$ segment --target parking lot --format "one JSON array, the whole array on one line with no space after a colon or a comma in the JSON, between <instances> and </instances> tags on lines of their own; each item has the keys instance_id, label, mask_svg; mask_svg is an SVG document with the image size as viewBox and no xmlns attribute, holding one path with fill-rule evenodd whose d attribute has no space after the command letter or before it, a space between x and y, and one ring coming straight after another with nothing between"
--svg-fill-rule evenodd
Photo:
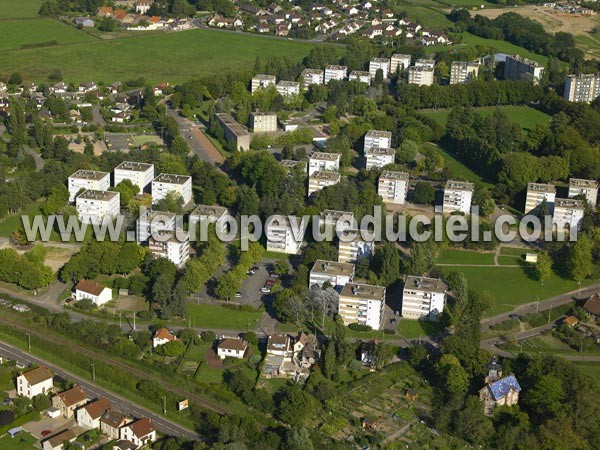
<instances>
[{"instance_id":1,"label":"parking lot","mask_svg":"<svg viewBox=\"0 0 600 450\"><path fill-rule=\"evenodd\" d=\"M252 306L256 307L260 306L264 296L270 295L265 293L260 292L260 290L265 284L265 283L270 277L267 269L268 263L261 263L256 265L258 268L254 275L248 275L242 284L240 292L242 297L235 300L241 304L253 305Z\"/></svg>"}]
</instances>

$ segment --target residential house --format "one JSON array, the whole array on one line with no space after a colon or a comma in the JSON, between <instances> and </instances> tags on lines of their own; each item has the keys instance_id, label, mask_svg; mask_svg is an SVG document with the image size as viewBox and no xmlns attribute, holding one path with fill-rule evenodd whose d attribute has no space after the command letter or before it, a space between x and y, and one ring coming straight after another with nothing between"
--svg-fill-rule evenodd
<instances>
[{"instance_id":1,"label":"residential house","mask_svg":"<svg viewBox=\"0 0 600 450\"><path fill-rule=\"evenodd\" d=\"M76 301L82 301L80 300L88 299L93 302L96 306L100 306L112 300L112 289L109 288L91 280L80 280L75 287L74 292L74 297Z\"/></svg>"},{"instance_id":2,"label":"residential house","mask_svg":"<svg viewBox=\"0 0 600 450\"><path fill-rule=\"evenodd\" d=\"M112 406L110 400L103 398L99 398L76 410L76 424L87 429L100 429L100 421L106 412L111 410Z\"/></svg>"},{"instance_id":3,"label":"residential house","mask_svg":"<svg viewBox=\"0 0 600 450\"><path fill-rule=\"evenodd\" d=\"M99 17L111 17L113 14L113 8L109 6L102 6L97 8L96 12L96 16Z\"/></svg>"},{"instance_id":4,"label":"residential house","mask_svg":"<svg viewBox=\"0 0 600 450\"><path fill-rule=\"evenodd\" d=\"M86 404L88 399L86 394L78 385L71 388L52 397L52 406L60 411L63 417L63 418L70 419L74 414L76 409Z\"/></svg>"},{"instance_id":5,"label":"residential house","mask_svg":"<svg viewBox=\"0 0 600 450\"><path fill-rule=\"evenodd\" d=\"M152 340L153 348L156 348L167 343L177 340L177 337L172 334L167 328L161 327L156 330Z\"/></svg>"},{"instance_id":6,"label":"residential house","mask_svg":"<svg viewBox=\"0 0 600 450\"><path fill-rule=\"evenodd\" d=\"M506 377L502 377L502 368L494 359L488 367L489 371L486 377L486 385L479 392L479 397L484 406L484 415L492 416L496 407L501 406L512 406L517 404L519 399L519 395L521 388L515 376L512 374Z\"/></svg>"},{"instance_id":7,"label":"residential house","mask_svg":"<svg viewBox=\"0 0 600 450\"><path fill-rule=\"evenodd\" d=\"M131 422L132 420L123 414L123 413L113 409L108 411L101 417L100 422L100 431L107 436L108 440L116 440L120 438L120 428Z\"/></svg>"},{"instance_id":8,"label":"residential house","mask_svg":"<svg viewBox=\"0 0 600 450\"><path fill-rule=\"evenodd\" d=\"M135 11L140 14L146 14L149 10L151 6L152 2L151 0L137 0L135 3Z\"/></svg>"},{"instance_id":9,"label":"residential house","mask_svg":"<svg viewBox=\"0 0 600 450\"><path fill-rule=\"evenodd\" d=\"M224 338L219 341L217 348L217 354L220 359L224 359L227 357L235 358L239 359L243 359L248 348L248 342L242 339L236 338Z\"/></svg>"},{"instance_id":10,"label":"residential house","mask_svg":"<svg viewBox=\"0 0 600 450\"><path fill-rule=\"evenodd\" d=\"M586 300L583 308L588 316L600 323L600 294L596 293Z\"/></svg>"},{"instance_id":11,"label":"residential house","mask_svg":"<svg viewBox=\"0 0 600 450\"><path fill-rule=\"evenodd\" d=\"M42 450L64 450L64 443L67 442L71 443L78 437L73 430L69 429L65 429L41 442L42 446Z\"/></svg>"},{"instance_id":12,"label":"residential house","mask_svg":"<svg viewBox=\"0 0 600 450\"><path fill-rule=\"evenodd\" d=\"M126 440L133 443L137 448L141 448L152 443L156 440L156 428L150 418L142 418L121 427L120 430L120 439Z\"/></svg>"},{"instance_id":13,"label":"residential house","mask_svg":"<svg viewBox=\"0 0 600 450\"><path fill-rule=\"evenodd\" d=\"M17 383L17 395L31 399L37 395L46 394L52 391L53 387L53 374L46 366L40 366L40 367L33 369L21 374L16 379Z\"/></svg>"}]
</instances>

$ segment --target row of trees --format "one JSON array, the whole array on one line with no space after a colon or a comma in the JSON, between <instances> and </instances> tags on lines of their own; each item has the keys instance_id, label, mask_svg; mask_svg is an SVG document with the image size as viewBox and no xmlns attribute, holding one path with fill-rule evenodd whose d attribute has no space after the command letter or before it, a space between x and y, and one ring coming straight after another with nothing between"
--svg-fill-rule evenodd
<instances>
[{"instance_id":1,"label":"row of trees","mask_svg":"<svg viewBox=\"0 0 600 450\"><path fill-rule=\"evenodd\" d=\"M16 284L25 289L33 290L50 285L54 279L54 275L51 268L44 264L47 248L42 245L38 245L21 255L16 251L10 248L0 249L0 281Z\"/></svg>"}]
</instances>

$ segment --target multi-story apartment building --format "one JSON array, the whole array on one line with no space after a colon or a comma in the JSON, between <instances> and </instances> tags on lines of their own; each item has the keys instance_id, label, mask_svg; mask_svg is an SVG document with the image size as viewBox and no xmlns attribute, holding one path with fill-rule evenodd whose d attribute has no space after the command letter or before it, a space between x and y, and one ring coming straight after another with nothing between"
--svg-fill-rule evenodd
<instances>
[{"instance_id":1,"label":"multi-story apartment building","mask_svg":"<svg viewBox=\"0 0 600 450\"><path fill-rule=\"evenodd\" d=\"M330 65L325 68L324 74L324 83L327 84L331 80L342 80L346 79L347 73L347 67L338 65Z\"/></svg>"},{"instance_id":2,"label":"multi-story apartment building","mask_svg":"<svg viewBox=\"0 0 600 450\"><path fill-rule=\"evenodd\" d=\"M374 78L378 70L382 69L383 79L387 78L390 71L390 59L386 58L372 58L369 63L369 72L372 78Z\"/></svg>"},{"instance_id":3,"label":"multi-story apartment building","mask_svg":"<svg viewBox=\"0 0 600 450\"><path fill-rule=\"evenodd\" d=\"M251 85L251 92L253 93L262 88L262 89L267 88L272 85L275 86L276 82L276 76L272 75L261 74L257 74L252 78Z\"/></svg>"},{"instance_id":4,"label":"multi-story apartment building","mask_svg":"<svg viewBox=\"0 0 600 450\"><path fill-rule=\"evenodd\" d=\"M361 235L359 230L354 230L355 234L353 239L338 239L338 263L356 263L363 258L371 259L374 253L374 248L375 246L373 241L366 241Z\"/></svg>"},{"instance_id":5,"label":"multi-story apartment building","mask_svg":"<svg viewBox=\"0 0 600 450\"><path fill-rule=\"evenodd\" d=\"M596 208L598 193L598 182L595 180L577 179L571 178L569 181L569 186L568 197L570 198L578 196L583 196L586 200L592 209Z\"/></svg>"},{"instance_id":6,"label":"multi-story apartment building","mask_svg":"<svg viewBox=\"0 0 600 450\"><path fill-rule=\"evenodd\" d=\"M333 210L329 209L325 209L319 216L319 226L321 230L330 227L334 230L337 228L338 224L343 228L350 229L354 229L358 226L355 219L353 212Z\"/></svg>"},{"instance_id":7,"label":"multi-story apartment building","mask_svg":"<svg viewBox=\"0 0 600 450\"><path fill-rule=\"evenodd\" d=\"M473 183L452 180L448 180L445 186L443 200L443 213L461 212L465 214L470 214L472 200L474 189Z\"/></svg>"},{"instance_id":8,"label":"multi-story apartment building","mask_svg":"<svg viewBox=\"0 0 600 450\"><path fill-rule=\"evenodd\" d=\"M117 186L121 182L125 180L130 180L135 185L139 187L141 194L150 184L155 177L154 166L155 165L146 163L128 161L124 161L114 169L114 186Z\"/></svg>"},{"instance_id":9,"label":"multi-story apartment building","mask_svg":"<svg viewBox=\"0 0 600 450\"><path fill-rule=\"evenodd\" d=\"M285 97L294 95L298 95L300 92L300 82L282 80L277 83L276 88L280 95Z\"/></svg>"},{"instance_id":10,"label":"multi-story apartment building","mask_svg":"<svg viewBox=\"0 0 600 450\"><path fill-rule=\"evenodd\" d=\"M419 58L421 59L417 59L415 63L415 67L427 67L434 68L435 66L435 60L431 59L423 58Z\"/></svg>"},{"instance_id":11,"label":"multi-story apartment building","mask_svg":"<svg viewBox=\"0 0 600 450\"><path fill-rule=\"evenodd\" d=\"M348 325L352 323L356 323L369 326L374 330L379 330L383 323L385 303L386 288L382 286L378 286L362 284L348 283L343 287L338 300L338 315L342 318L344 325Z\"/></svg>"},{"instance_id":12,"label":"multi-story apartment building","mask_svg":"<svg viewBox=\"0 0 600 450\"><path fill-rule=\"evenodd\" d=\"M309 160L308 173L309 176L318 171L326 170L327 171L338 171L339 169L341 155L337 153L314 152L311 156Z\"/></svg>"},{"instance_id":13,"label":"multi-story apartment building","mask_svg":"<svg viewBox=\"0 0 600 450\"><path fill-rule=\"evenodd\" d=\"M190 233L197 233L200 231L200 227L203 222L211 223L215 223L215 230L219 230L222 234L227 232L227 219L229 212L227 208L217 205L198 205L192 212L189 217L189 227Z\"/></svg>"},{"instance_id":14,"label":"multi-story apartment building","mask_svg":"<svg viewBox=\"0 0 600 450\"><path fill-rule=\"evenodd\" d=\"M366 84L370 84L371 80L371 76L369 72L363 71L359 71L355 70L350 73L349 77L349 81L355 81L355 80Z\"/></svg>"},{"instance_id":15,"label":"multi-story apartment building","mask_svg":"<svg viewBox=\"0 0 600 450\"><path fill-rule=\"evenodd\" d=\"M303 239L301 223L301 217L284 217L279 221L273 221L265 223L265 231L267 239L266 244L266 250L276 252L290 254L299 254Z\"/></svg>"},{"instance_id":16,"label":"multi-story apartment building","mask_svg":"<svg viewBox=\"0 0 600 450\"><path fill-rule=\"evenodd\" d=\"M101 191L107 191L110 187L110 175L108 172L96 171L80 169L68 177L69 202L74 202L76 196L80 191L89 189Z\"/></svg>"},{"instance_id":17,"label":"multi-story apartment building","mask_svg":"<svg viewBox=\"0 0 600 450\"><path fill-rule=\"evenodd\" d=\"M372 168L382 168L387 165L394 163L395 159L396 150L393 148L369 147L365 149L365 166L368 171Z\"/></svg>"},{"instance_id":18,"label":"multi-story apartment building","mask_svg":"<svg viewBox=\"0 0 600 450\"><path fill-rule=\"evenodd\" d=\"M175 232L176 228L176 214L170 212L156 211L149 209L142 212L136 222L136 237L138 243L142 243L147 242L152 235L156 235L160 232Z\"/></svg>"},{"instance_id":19,"label":"multi-story apartment building","mask_svg":"<svg viewBox=\"0 0 600 450\"><path fill-rule=\"evenodd\" d=\"M546 213L552 213L556 194L555 186L550 184L536 183L528 183L524 213L527 214L536 212L542 203L546 202Z\"/></svg>"},{"instance_id":20,"label":"multi-story apartment building","mask_svg":"<svg viewBox=\"0 0 600 450\"><path fill-rule=\"evenodd\" d=\"M314 264L310 272L309 281L309 288L315 286L322 287L324 283L328 282L333 287L341 287L353 281L355 268L354 264L344 263L340 263L333 261L317 260Z\"/></svg>"},{"instance_id":21,"label":"multi-story apartment building","mask_svg":"<svg viewBox=\"0 0 600 450\"><path fill-rule=\"evenodd\" d=\"M451 65L450 76L450 84L464 84L469 82L469 81L477 79L479 71L479 64L475 62L453 61Z\"/></svg>"},{"instance_id":22,"label":"multi-story apartment building","mask_svg":"<svg viewBox=\"0 0 600 450\"><path fill-rule=\"evenodd\" d=\"M399 204L403 204L405 203L408 191L409 173L390 171L383 171L379 177L378 186L378 193L382 198L385 203Z\"/></svg>"},{"instance_id":23,"label":"multi-story apartment building","mask_svg":"<svg viewBox=\"0 0 600 450\"><path fill-rule=\"evenodd\" d=\"M308 191L307 197L310 197L315 192L319 191L328 186L332 186L340 182L341 178L339 172L322 170L315 172L309 176Z\"/></svg>"},{"instance_id":24,"label":"multi-story apartment building","mask_svg":"<svg viewBox=\"0 0 600 450\"><path fill-rule=\"evenodd\" d=\"M427 318L434 321L445 308L447 287L443 281L431 278L414 276L408 276L405 282L402 298L402 306L401 313L404 318L415 319Z\"/></svg>"},{"instance_id":25,"label":"multi-story apartment building","mask_svg":"<svg viewBox=\"0 0 600 450\"><path fill-rule=\"evenodd\" d=\"M225 138L228 142L232 142L237 150L244 151L249 150L251 138L247 130L243 127L228 113L217 113L216 118L223 130Z\"/></svg>"},{"instance_id":26,"label":"multi-story apartment building","mask_svg":"<svg viewBox=\"0 0 600 450\"><path fill-rule=\"evenodd\" d=\"M188 259L190 249L189 236L184 233L175 233L167 231L163 231L151 236L149 240L149 251L156 257L161 257L169 260L178 267L182 267Z\"/></svg>"},{"instance_id":27,"label":"multi-story apartment building","mask_svg":"<svg viewBox=\"0 0 600 450\"><path fill-rule=\"evenodd\" d=\"M516 55L507 55L505 63L504 75L506 80L530 80L537 84L541 78L544 72L544 67L540 64L532 60Z\"/></svg>"},{"instance_id":28,"label":"multi-story apartment building","mask_svg":"<svg viewBox=\"0 0 600 450\"><path fill-rule=\"evenodd\" d=\"M314 84L316 85L320 85L324 83L324 71L317 69L304 69L300 76L301 88L304 90L308 89L309 86Z\"/></svg>"},{"instance_id":29,"label":"multi-story apartment building","mask_svg":"<svg viewBox=\"0 0 600 450\"><path fill-rule=\"evenodd\" d=\"M574 102L581 102L590 103L598 97L600 96L600 73L596 74L569 75L566 77L564 97L567 101Z\"/></svg>"},{"instance_id":30,"label":"multi-story apartment building","mask_svg":"<svg viewBox=\"0 0 600 450\"><path fill-rule=\"evenodd\" d=\"M154 204L163 199L171 192L176 192L182 197L184 206L192 200L192 180L191 176L161 173L152 181L151 185L152 201Z\"/></svg>"},{"instance_id":31,"label":"multi-story apartment building","mask_svg":"<svg viewBox=\"0 0 600 450\"><path fill-rule=\"evenodd\" d=\"M433 85L434 79L434 68L427 66L412 66L408 68L408 83L417 85L422 86L429 86Z\"/></svg>"},{"instance_id":32,"label":"multi-story apartment building","mask_svg":"<svg viewBox=\"0 0 600 450\"><path fill-rule=\"evenodd\" d=\"M579 230L584 216L584 210L585 210L583 201L571 198L566 199L560 198L555 198L554 209L552 220L554 230L569 231Z\"/></svg>"},{"instance_id":33,"label":"multi-story apartment building","mask_svg":"<svg viewBox=\"0 0 600 450\"><path fill-rule=\"evenodd\" d=\"M411 64L411 55L401 54L394 54L391 56L390 67L390 73L398 73L399 71L406 70Z\"/></svg>"},{"instance_id":34,"label":"multi-story apartment building","mask_svg":"<svg viewBox=\"0 0 600 450\"><path fill-rule=\"evenodd\" d=\"M77 213L82 223L95 224L100 224L105 219L109 220L114 218L119 214L120 208L120 192L94 190L88 189L77 196L75 200Z\"/></svg>"},{"instance_id":35,"label":"multi-story apartment building","mask_svg":"<svg viewBox=\"0 0 600 450\"><path fill-rule=\"evenodd\" d=\"M392 145L392 134L390 131L370 130L364 135L364 140L363 151L366 151L369 147L386 148L390 148Z\"/></svg>"},{"instance_id":36,"label":"multi-story apartment building","mask_svg":"<svg viewBox=\"0 0 600 450\"><path fill-rule=\"evenodd\" d=\"M275 113L261 112L255 112L250 114L251 127L255 133L268 132L272 132L277 131L277 116Z\"/></svg>"}]
</instances>

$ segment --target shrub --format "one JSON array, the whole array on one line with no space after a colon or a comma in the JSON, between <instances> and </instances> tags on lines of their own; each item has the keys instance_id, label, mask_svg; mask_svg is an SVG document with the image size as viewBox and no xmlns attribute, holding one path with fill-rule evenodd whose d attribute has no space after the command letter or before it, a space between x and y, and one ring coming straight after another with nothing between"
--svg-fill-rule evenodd
<instances>
[{"instance_id":1,"label":"shrub","mask_svg":"<svg viewBox=\"0 0 600 450\"><path fill-rule=\"evenodd\" d=\"M354 323L348 325L348 328L354 331L359 332L368 332L372 330L372 328L370 326L362 324Z\"/></svg>"},{"instance_id":2,"label":"shrub","mask_svg":"<svg viewBox=\"0 0 600 450\"><path fill-rule=\"evenodd\" d=\"M505 321L496 324L489 328L493 329L491 330L506 331L513 330L519 326L519 319L515 318L513 319L509 319Z\"/></svg>"},{"instance_id":3,"label":"shrub","mask_svg":"<svg viewBox=\"0 0 600 450\"><path fill-rule=\"evenodd\" d=\"M201 333L202 339L204 342L211 343L215 341L216 339L216 335L214 332L210 331L205 331Z\"/></svg>"}]
</instances>

